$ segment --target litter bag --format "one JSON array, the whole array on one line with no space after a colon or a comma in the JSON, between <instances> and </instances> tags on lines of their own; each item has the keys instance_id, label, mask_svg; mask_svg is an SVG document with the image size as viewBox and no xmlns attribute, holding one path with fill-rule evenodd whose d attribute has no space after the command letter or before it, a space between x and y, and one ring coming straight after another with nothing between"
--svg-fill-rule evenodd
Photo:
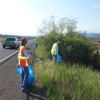
<instances>
[{"instance_id":1,"label":"litter bag","mask_svg":"<svg viewBox=\"0 0 100 100\"><path fill-rule=\"evenodd\" d=\"M31 86L34 82L35 78L34 74L31 63L30 62L30 66L28 66L29 70L28 82L29 83L27 84ZM16 65L18 66L16 66L18 74L21 76L22 72L22 66L21 68L19 64Z\"/></svg>"},{"instance_id":2,"label":"litter bag","mask_svg":"<svg viewBox=\"0 0 100 100\"><path fill-rule=\"evenodd\" d=\"M35 42L35 44L35 49L37 46Z\"/></svg>"},{"instance_id":3,"label":"litter bag","mask_svg":"<svg viewBox=\"0 0 100 100\"><path fill-rule=\"evenodd\" d=\"M60 63L61 61L61 57L58 53L57 55L57 63Z\"/></svg>"}]
</instances>

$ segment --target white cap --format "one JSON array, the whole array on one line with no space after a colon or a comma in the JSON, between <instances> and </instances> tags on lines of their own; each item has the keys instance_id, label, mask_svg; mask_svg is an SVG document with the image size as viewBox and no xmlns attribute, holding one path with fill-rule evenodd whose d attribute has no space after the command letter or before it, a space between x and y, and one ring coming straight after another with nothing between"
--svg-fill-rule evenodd
<instances>
[{"instance_id":1,"label":"white cap","mask_svg":"<svg viewBox=\"0 0 100 100\"><path fill-rule=\"evenodd\" d=\"M62 44L62 42L60 41L58 41L57 44Z\"/></svg>"}]
</instances>

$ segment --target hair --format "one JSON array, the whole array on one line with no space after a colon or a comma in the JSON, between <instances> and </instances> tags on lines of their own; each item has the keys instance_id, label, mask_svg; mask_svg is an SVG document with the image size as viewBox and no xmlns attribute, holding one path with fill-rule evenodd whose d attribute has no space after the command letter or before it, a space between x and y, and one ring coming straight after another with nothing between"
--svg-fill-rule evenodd
<instances>
[{"instance_id":1,"label":"hair","mask_svg":"<svg viewBox=\"0 0 100 100\"><path fill-rule=\"evenodd\" d=\"M25 46L25 43L22 43L26 40L24 39L23 38L22 42L21 42L19 47L22 46L26 47ZM26 43L27 43L27 42L26 41Z\"/></svg>"},{"instance_id":2,"label":"hair","mask_svg":"<svg viewBox=\"0 0 100 100\"><path fill-rule=\"evenodd\" d=\"M21 41L19 48L21 46L25 46Z\"/></svg>"}]
</instances>

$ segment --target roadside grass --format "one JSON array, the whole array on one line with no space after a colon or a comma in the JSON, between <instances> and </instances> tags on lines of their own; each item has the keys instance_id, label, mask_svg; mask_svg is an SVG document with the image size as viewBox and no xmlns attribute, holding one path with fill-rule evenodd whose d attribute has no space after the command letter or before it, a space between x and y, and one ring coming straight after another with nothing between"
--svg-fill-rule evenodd
<instances>
[{"instance_id":1,"label":"roadside grass","mask_svg":"<svg viewBox=\"0 0 100 100\"><path fill-rule=\"evenodd\" d=\"M45 48L41 46L38 46L38 48L36 48L36 55L40 55L38 56L46 58L45 60L45 62L39 60L35 65L35 78L38 79L36 78L40 79L42 87L46 89L47 96L48 100L99 100L100 98L100 76L99 72L95 71L94 71L90 68L91 67L87 68L84 66L75 65L75 64L71 66L70 64L64 64L63 62L59 64L53 64L51 60L47 59L46 57L46 53L43 48Z\"/></svg>"}]
</instances>

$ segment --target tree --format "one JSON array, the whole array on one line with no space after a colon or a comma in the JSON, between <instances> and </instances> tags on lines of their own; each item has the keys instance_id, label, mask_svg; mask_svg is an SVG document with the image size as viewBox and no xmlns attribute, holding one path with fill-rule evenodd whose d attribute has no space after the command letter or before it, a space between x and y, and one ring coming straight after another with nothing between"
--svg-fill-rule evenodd
<instances>
[{"instance_id":1,"label":"tree","mask_svg":"<svg viewBox=\"0 0 100 100\"><path fill-rule=\"evenodd\" d=\"M38 33L42 35L47 35L52 33L53 31L53 34L56 34L54 35L59 34L71 34L76 33L74 31L76 30L76 26L77 20L76 19L71 17L72 18L68 18L66 17L56 20L58 19L54 16L50 16L50 18L49 19L45 18L43 19L41 23L38 27Z\"/></svg>"}]
</instances>

